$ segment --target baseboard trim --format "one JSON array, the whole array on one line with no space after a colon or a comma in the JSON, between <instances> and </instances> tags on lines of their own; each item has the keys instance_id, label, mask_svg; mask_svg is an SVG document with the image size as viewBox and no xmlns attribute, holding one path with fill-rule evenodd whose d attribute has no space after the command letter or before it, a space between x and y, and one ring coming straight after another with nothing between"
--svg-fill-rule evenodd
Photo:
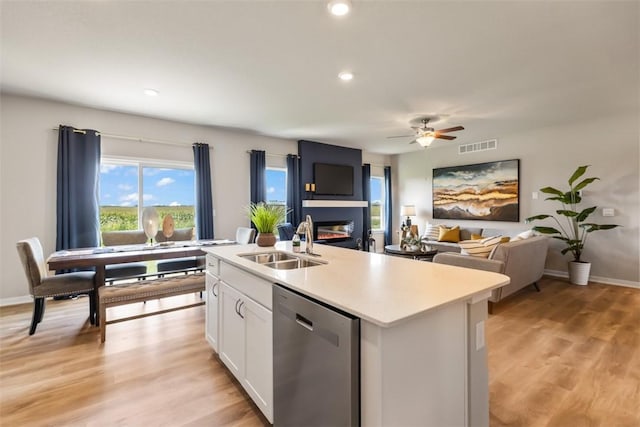
<instances>
[{"instance_id":1,"label":"baseboard trim","mask_svg":"<svg viewBox=\"0 0 640 427\"><path fill-rule=\"evenodd\" d=\"M25 296L6 298L0 298L0 307L16 305L22 304L29 303L33 302L33 298L29 295L25 295Z\"/></svg>"},{"instance_id":2,"label":"baseboard trim","mask_svg":"<svg viewBox=\"0 0 640 427\"><path fill-rule=\"evenodd\" d=\"M629 281L605 277L591 275L588 282L591 282L609 285L621 286L635 288L640 289L640 282ZM564 278L568 278L568 272L564 271L553 270L545 269L543 274L550 276Z\"/></svg>"}]
</instances>

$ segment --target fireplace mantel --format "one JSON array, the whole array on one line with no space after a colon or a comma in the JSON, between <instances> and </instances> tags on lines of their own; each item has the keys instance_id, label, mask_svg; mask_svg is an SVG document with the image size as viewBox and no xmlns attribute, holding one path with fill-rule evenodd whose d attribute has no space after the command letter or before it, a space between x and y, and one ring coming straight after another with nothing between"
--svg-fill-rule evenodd
<instances>
[{"instance_id":1,"label":"fireplace mantel","mask_svg":"<svg viewBox=\"0 0 640 427\"><path fill-rule=\"evenodd\" d=\"M302 206L305 207L310 208L325 207L329 208L340 207L368 207L368 201L338 200L302 200Z\"/></svg>"}]
</instances>

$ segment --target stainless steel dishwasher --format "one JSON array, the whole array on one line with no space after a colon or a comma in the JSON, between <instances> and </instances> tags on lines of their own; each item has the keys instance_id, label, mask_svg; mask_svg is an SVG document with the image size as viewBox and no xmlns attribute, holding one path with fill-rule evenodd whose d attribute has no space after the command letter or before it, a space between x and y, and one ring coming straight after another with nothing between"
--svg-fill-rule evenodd
<instances>
[{"instance_id":1,"label":"stainless steel dishwasher","mask_svg":"<svg viewBox=\"0 0 640 427\"><path fill-rule=\"evenodd\" d=\"M273 289L273 350L274 372L274 427L296 426L358 426L360 422L360 371L359 367L360 347L360 319L277 285Z\"/></svg>"}]
</instances>

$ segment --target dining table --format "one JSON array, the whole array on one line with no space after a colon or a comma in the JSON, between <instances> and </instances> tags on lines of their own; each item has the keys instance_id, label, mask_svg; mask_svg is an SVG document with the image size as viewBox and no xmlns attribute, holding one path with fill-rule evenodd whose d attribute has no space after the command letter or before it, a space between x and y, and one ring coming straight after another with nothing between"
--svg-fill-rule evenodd
<instances>
[{"instance_id":1,"label":"dining table","mask_svg":"<svg viewBox=\"0 0 640 427\"><path fill-rule=\"evenodd\" d=\"M94 296L95 307L99 307L98 294L98 289L105 285L105 270L107 265L156 260L192 257L206 255L202 248L208 246L235 244L233 240L213 240L191 241L150 244L84 248L63 250L52 253L47 259L48 270L57 271L76 269L94 269L96 274L94 280ZM96 326L100 325L99 313L97 309L93 314Z\"/></svg>"}]
</instances>

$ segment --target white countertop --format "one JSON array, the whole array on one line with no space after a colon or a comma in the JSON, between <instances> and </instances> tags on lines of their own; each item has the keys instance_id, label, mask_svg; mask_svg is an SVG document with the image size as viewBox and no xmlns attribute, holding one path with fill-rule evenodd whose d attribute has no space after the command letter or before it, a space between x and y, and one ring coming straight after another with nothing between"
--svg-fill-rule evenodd
<instances>
[{"instance_id":1,"label":"white countertop","mask_svg":"<svg viewBox=\"0 0 640 427\"><path fill-rule=\"evenodd\" d=\"M278 283L383 327L387 327L447 304L485 294L491 290L510 283L508 276L500 274L433 263L318 244L314 244L314 250L320 257L305 256L303 243L301 256L323 261L328 264L291 270L276 270L237 256L241 254L267 252L275 250L291 251L291 242L278 242L275 247L259 247L254 244L201 248L220 259L270 281Z\"/></svg>"}]
</instances>

